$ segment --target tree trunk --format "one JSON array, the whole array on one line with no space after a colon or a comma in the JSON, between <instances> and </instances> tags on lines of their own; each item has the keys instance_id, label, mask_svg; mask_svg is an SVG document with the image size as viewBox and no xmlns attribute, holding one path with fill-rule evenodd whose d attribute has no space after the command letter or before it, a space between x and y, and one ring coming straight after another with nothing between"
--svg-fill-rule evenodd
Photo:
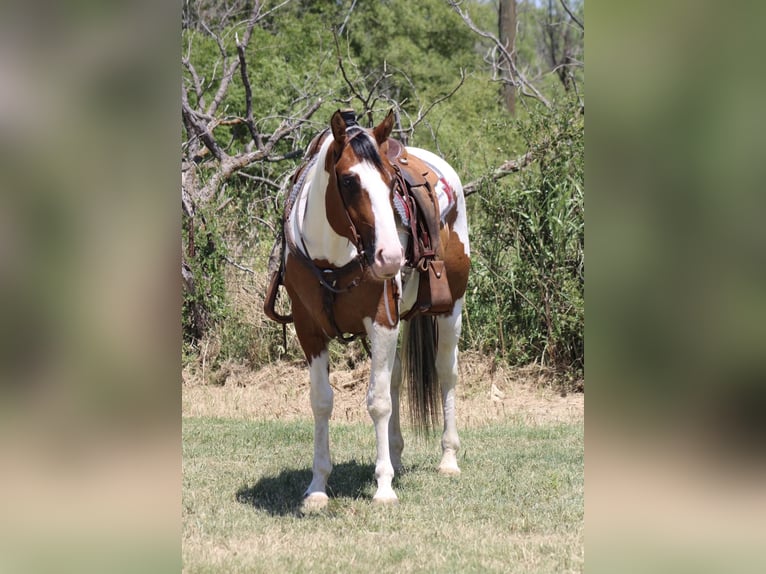
<instances>
[{"instance_id":1,"label":"tree trunk","mask_svg":"<svg viewBox=\"0 0 766 574\"><path fill-rule=\"evenodd\" d=\"M514 54L516 31L517 16L516 9L516 0L500 0L498 13L499 31L499 37L500 41L506 48L513 58ZM506 108L511 115L515 115L515 86L511 83L510 62L505 71L507 81L503 83L503 97Z\"/></svg>"}]
</instances>

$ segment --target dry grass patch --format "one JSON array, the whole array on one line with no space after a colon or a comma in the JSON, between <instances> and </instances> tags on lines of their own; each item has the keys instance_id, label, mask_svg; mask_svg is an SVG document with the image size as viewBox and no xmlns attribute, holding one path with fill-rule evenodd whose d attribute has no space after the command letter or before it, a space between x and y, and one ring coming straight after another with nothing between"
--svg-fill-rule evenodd
<instances>
[{"instance_id":1,"label":"dry grass patch","mask_svg":"<svg viewBox=\"0 0 766 574\"><path fill-rule=\"evenodd\" d=\"M580 421L584 413L584 393L573 393L562 396L550 373L538 367L512 368L470 351L461 355L461 375L458 387L458 422L461 427L474 426L511 419L519 419L535 424ZM207 384L198 366L188 366L183 370L183 416L205 416L230 418L294 420L311 417L308 372L303 361L279 361L255 370L229 360L222 365L216 377L220 384ZM354 368L336 369L331 372L330 381L335 391L334 422L369 422L365 401L370 363L360 360Z\"/></svg>"}]
</instances>

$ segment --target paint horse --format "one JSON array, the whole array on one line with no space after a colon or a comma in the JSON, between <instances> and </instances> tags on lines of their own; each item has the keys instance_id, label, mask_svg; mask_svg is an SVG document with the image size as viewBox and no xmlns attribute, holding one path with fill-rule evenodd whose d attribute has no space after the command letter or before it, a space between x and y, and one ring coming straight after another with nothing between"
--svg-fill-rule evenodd
<instances>
[{"instance_id":1,"label":"paint horse","mask_svg":"<svg viewBox=\"0 0 766 574\"><path fill-rule=\"evenodd\" d=\"M304 496L303 511L320 509L327 504L326 484L332 469L329 445L329 420L333 406L333 391L329 382L328 345L331 339L366 335L370 340L371 370L366 402L375 430L377 445L375 472L377 488L373 501L380 504L398 501L391 484L395 471L402 468L403 441L400 426L399 399L403 376L409 383L409 400L414 421L426 428L438 419L438 409L443 412L442 456L438 471L452 476L460 472L456 456L460 445L455 420L455 392L462 307L470 263L465 201L459 176L446 162L429 151L403 146L390 137L394 119L392 112L374 129L365 129L357 124L352 110L336 111L328 128L311 143L304 164L294 175L292 189L285 204L283 248L278 272L274 274L265 310L270 317L284 323L292 320L310 370L310 397L314 420L313 476ZM273 301L280 284L284 285L291 301L292 313L287 317L274 313ZM396 352L401 318L403 322L402 357ZM430 203L432 207L429 219L423 216ZM420 191L420 206L413 198Z\"/></svg>"}]
</instances>

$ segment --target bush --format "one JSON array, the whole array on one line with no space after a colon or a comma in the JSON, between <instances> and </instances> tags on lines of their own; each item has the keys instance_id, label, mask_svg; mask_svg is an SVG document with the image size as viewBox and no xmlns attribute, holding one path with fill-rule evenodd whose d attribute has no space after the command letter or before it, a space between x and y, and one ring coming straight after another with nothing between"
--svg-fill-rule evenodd
<instances>
[{"instance_id":1,"label":"bush","mask_svg":"<svg viewBox=\"0 0 766 574\"><path fill-rule=\"evenodd\" d=\"M573 101L550 112L538 112L514 124L538 159L515 178L487 184L479 192L472 216L472 233L474 256L472 283L467 302L469 346L498 354L512 363L522 364L535 361L581 377L584 366L584 200L583 187L584 165L584 125L576 105Z\"/></svg>"}]
</instances>

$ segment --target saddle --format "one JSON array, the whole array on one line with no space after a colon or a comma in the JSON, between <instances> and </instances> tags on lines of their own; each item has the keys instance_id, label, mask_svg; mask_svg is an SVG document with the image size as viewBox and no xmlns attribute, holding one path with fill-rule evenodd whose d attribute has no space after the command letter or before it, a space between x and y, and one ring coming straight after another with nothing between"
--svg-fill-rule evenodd
<instances>
[{"instance_id":1,"label":"saddle","mask_svg":"<svg viewBox=\"0 0 766 574\"><path fill-rule=\"evenodd\" d=\"M440 231L442 226L439 202L434 187L439 178L425 162L409 154L399 141L389 138L386 154L395 172L395 204L400 204L397 210L404 223L409 226L412 239L405 255L406 265L418 271L420 275L417 299L412 308L401 317L407 320L417 314L433 315L448 312L452 307L453 303L444 262L444 249L442 245Z\"/></svg>"}]
</instances>

